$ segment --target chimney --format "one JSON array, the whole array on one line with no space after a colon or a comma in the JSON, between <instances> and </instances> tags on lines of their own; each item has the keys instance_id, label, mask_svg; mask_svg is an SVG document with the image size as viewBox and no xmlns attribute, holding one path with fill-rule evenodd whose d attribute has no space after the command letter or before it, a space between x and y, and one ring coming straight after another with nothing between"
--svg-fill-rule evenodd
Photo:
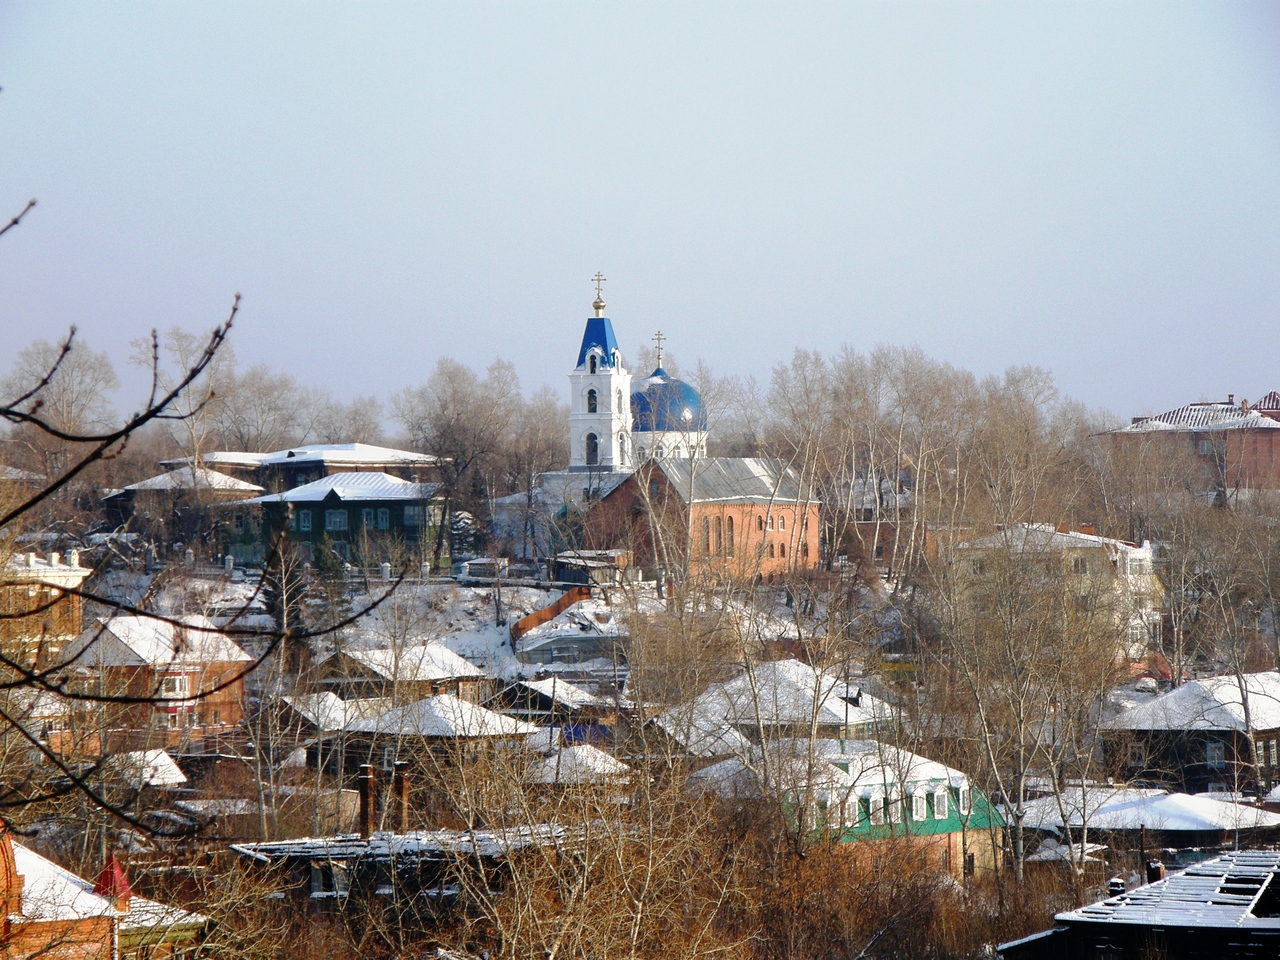
<instances>
[{"instance_id":1,"label":"chimney","mask_svg":"<svg viewBox=\"0 0 1280 960\"><path fill-rule=\"evenodd\" d=\"M375 817L376 783L373 765L363 763L359 768L357 783L359 795L359 810L358 831L361 837L366 839L372 836L374 831Z\"/></svg>"},{"instance_id":2,"label":"chimney","mask_svg":"<svg viewBox=\"0 0 1280 960\"><path fill-rule=\"evenodd\" d=\"M1063 534L1071 532L1071 527L1070 523L1059 523L1056 527L1056 531Z\"/></svg>"},{"instance_id":3,"label":"chimney","mask_svg":"<svg viewBox=\"0 0 1280 960\"><path fill-rule=\"evenodd\" d=\"M1249 403L1247 399L1242 399L1241 401L1240 408L1243 413L1247 413L1250 411L1250 407Z\"/></svg>"},{"instance_id":4,"label":"chimney","mask_svg":"<svg viewBox=\"0 0 1280 960\"><path fill-rule=\"evenodd\" d=\"M114 853L112 853L103 869L95 881L93 891L111 902L113 908L121 912L128 912L130 900L133 894L122 867Z\"/></svg>"},{"instance_id":5,"label":"chimney","mask_svg":"<svg viewBox=\"0 0 1280 960\"><path fill-rule=\"evenodd\" d=\"M396 807L397 828L401 834L409 832L409 802L410 794L409 765L408 761L398 760L394 762L393 787L393 796Z\"/></svg>"},{"instance_id":6,"label":"chimney","mask_svg":"<svg viewBox=\"0 0 1280 960\"><path fill-rule=\"evenodd\" d=\"M1079 533L1092 536L1095 535L1095 525L1091 522L1088 522L1079 524Z\"/></svg>"},{"instance_id":7,"label":"chimney","mask_svg":"<svg viewBox=\"0 0 1280 960\"><path fill-rule=\"evenodd\" d=\"M60 554L55 551L50 551L48 555L48 562L51 567L55 567L59 565L60 561Z\"/></svg>"},{"instance_id":8,"label":"chimney","mask_svg":"<svg viewBox=\"0 0 1280 960\"><path fill-rule=\"evenodd\" d=\"M1230 393L1227 397L1227 405L1234 405L1234 394Z\"/></svg>"}]
</instances>

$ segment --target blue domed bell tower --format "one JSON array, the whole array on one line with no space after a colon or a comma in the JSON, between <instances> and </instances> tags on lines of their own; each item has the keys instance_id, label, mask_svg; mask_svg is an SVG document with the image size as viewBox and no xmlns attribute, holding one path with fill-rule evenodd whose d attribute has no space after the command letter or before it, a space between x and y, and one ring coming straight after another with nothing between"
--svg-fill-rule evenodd
<instances>
[{"instance_id":1,"label":"blue domed bell tower","mask_svg":"<svg viewBox=\"0 0 1280 960\"><path fill-rule=\"evenodd\" d=\"M632 377L624 367L610 319L604 315L605 305L601 289L604 277L598 272L594 279L597 295L593 305L595 316L588 318L575 368L570 374L570 470L604 472L632 470L634 463L630 437L631 416L630 403Z\"/></svg>"}]
</instances>

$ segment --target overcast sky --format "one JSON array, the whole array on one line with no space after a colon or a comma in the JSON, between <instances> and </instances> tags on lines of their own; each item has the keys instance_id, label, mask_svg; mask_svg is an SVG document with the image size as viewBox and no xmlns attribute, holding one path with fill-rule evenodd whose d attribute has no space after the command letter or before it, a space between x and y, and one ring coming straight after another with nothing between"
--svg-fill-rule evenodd
<instances>
[{"instance_id":1,"label":"overcast sky","mask_svg":"<svg viewBox=\"0 0 1280 960\"><path fill-rule=\"evenodd\" d=\"M719 373L767 375L796 348L917 344L931 355L982 374L1025 363L1051 368L1064 392L1125 417L1232 392L1251 399L1280 384L1280 7L1242 4L583 4L0 4L0 214L5 221L32 195L40 205L0 242L0 366L34 337L56 338L71 323L123 365L128 340L158 326L213 327L239 290L245 298L234 345L242 362L264 361L345 398L420 384L442 353L479 367L499 355L515 361L525 384L564 389L594 292L587 279L599 268L624 355L661 328L684 363L701 356Z\"/></svg>"}]
</instances>

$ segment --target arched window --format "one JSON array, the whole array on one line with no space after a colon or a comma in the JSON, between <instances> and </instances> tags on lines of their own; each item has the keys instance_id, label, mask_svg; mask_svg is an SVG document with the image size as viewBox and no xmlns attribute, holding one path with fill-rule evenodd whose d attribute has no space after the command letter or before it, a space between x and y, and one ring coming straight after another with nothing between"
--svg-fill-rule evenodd
<instances>
[{"instance_id":1,"label":"arched window","mask_svg":"<svg viewBox=\"0 0 1280 960\"><path fill-rule=\"evenodd\" d=\"M619 388L616 392L616 400L615 411L621 413L624 411L623 402L623 396L622 392Z\"/></svg>"},{"instance_id":2,"label":"arched window","mask_svg":"<svg viewBox=\"0 0 1280 960\"><path fill-rule=\"evenodd\" d=\"M709 555L711 551L711 544L710 519L705 516L702 520L702 531L703 553Z\"/></svg>"},{"instance_id":3,"label":"arched window","mask_svg":"<svg viewBox=\"0 0 1280 960\"><path fill-rule=\"evenodd\" d=\"M775 547L773 544L769 544L768 549L768 555L771 559L775 557Z\"/></svg>"},{"instance_id":4,"label":"arched window","mask_svg":"<svg viewBox=\"0 0 1280 960\"><path fill-rule=\"evenodd\" d=\"M589 357L589 373L594 374L597 372L597 358L594 354Z\"/></svg>"},{"instance_id":5,"label":"arched window","mask_svg":"<svg viewBox=\"0 0 1280 960\"><path fill-rule=\"evenodd\" d=\"M726 532L726 538L727 554L730 558L734 556L734 520L731 515L726 522L727 527Z\"/></svg>"},{"instance_id":6,"label":"arched window","mask_svg":"<svg viewBox=\"0 0 1280 960\"><path fill-rule=\"evenodd\" d=\"M595 433L590 433L586 436L585 445L585 459L587 465L598 465L599 461L599 453L598 438Z\"/></svg>"},{"instance_id":7,"label":"arched window","mask_svg":"<svg viewBox=\"0 0 1280 960\"><path fill-rule=\"evenodd\" d=\"M757 527L758 531L763 532L765 528L764 525L764 520L762 516L757 516Z\"/></svg>"},{"instance_id":8,"label":"arched window","mask_svg":"<svg viewBox=\"0 0 1280 960\"><path fill-rule=\"evenodd\" d=\"M717 555L722 554L724 546L723 541L723 526L721 517L716 517L714 521L715 545L715 551Z\"/></svg>"},{"instance_id":9,"label":"arched window","mask_svg":"<svg viewBox=\"0 0 1280 960\"><path fill-rule=\"evenodd\" d=\"M778 520L778 526L779 530L785 530L786 528L784 515L779 515Z\"/></svg>"},{"instance_id":10,"label":"arched window","mask_svg":"<svg viewBox=\"0 0 1280 960\"><path fill-rule=\"evenodd\" d=\"M627 456L627 451L628 439L625 432L620 432L618 436L619 448L620 454L624 461Z\"/></svg>"},{"instance_id":11,"label":"arched window","mask_svg":"<svg viewBox=\"0 0 1280 960\"><path fill-rule=\"evenodd\" d=\"M587 394L587 413L598 413L598 395L596 389L590 389Z\"/></svg>"},{"instance_id":12,"label":"arched window","mask_svg":"<svg viewBox=\"0 0 1280 960\"><path fill-rule=\"evenodd\" d=\"M785 542L779 544L779 553L781 558L786 558L786 546Z\"/></svg>"},{"instance_id":13,"label":"arched window","mask_svg":"<svg viewBox=\"0 0 1280 960\"><path fill-rule=\"evenodd\" d=\"M803 560L808 560L810 553L808 541L804 541L801 546L801 555Z\"/></svg>"}]
</instances>

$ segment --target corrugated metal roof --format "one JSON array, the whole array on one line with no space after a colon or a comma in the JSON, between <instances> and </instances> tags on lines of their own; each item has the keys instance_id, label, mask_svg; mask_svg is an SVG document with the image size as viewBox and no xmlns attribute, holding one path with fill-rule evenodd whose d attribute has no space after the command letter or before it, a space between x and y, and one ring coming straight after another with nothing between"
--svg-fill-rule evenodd
<instances>
[{"instance_id":1,"label":"corrugated metal roof","mask_svg":"<svg viewBox=\"0 0 1280 960\"><path fill-rule=\"evenodd\" d=\"M1264 416L1255 408L1245 412L1233 403L1219 402L1206 402L1189 404L1148 418L1144 418L1112 432L1119 433L1198 431L1215 431L1233 429L1280 429L1280 422Z\"/></svg>"},{"instance_id":2,"label":"corrugated metal roof","mask_svg":"<svg viewBox=\"0 0 1280 960\"><path fill-rule=\"evenodd\" d=\"M344 501L416 501L429 500L441 486L437 483L413 483L382 472L343 472L330 475L287 491L240 502L248 504L272 504L321 502L332 493Z\"/></svg>"},{"instance_id":3,"label":"corrugated metal roof","mask_svg":"<svg viewBox=\"0 0 1280 960\"><path fill-rule=\"evenodd\" d=\"M195 468L187 465L127 486L123 490L145 491L150 490L185 490L198 488L225 491L253 493L261 493L263 488L206 468Z\"/></svg>"},{"instance_id":4,"label":"corrugated metal roof","mask_svg":"<svg viewBox=\"0 0 1280 960\"><path fill-rule=\"evenodd\" d=\"M1146 926L1280 929L1280 917L1252 913L1256 902L1280 872L1280 852L1247 850L1231 852L1191 867L1165 879L1078 909L1058 914L1055 919L1069 924L1129 924Z\"/></svg>"},{"instance_id":5,"label":"corrugated metal roof","mask_svg":"<svg viewBox=\"0 0 1280 960\"><path fill-rule=\"evenodd\" d=\"M705 457L700 458L667 458L653 461L664 473L671 484L682 498L688 499L692 490L692 502L757 503L771 501L778 503L818 503L796 470L780 459Z\"/></svg>"},{"instance_id":6,"label":"corrugated metal roof","mask_svg":"<svg viewBox=\"0 0 1280 960\"><path fill-rule=\"evenodd\" d=\"M364 464L395 463L428 465L437 463L439 458L432 455L361 443L341 444L310 444L269 452L218 451L205 454L202 458L206 463L249 467L300 462L319 462L341 464ZM186 460L171 460L164 464L182 464Z\"/></svg>"},{"instance_id":7,"label":"corrugated metal roof","mask_svg":"<svg viewBox=\"0 0 1280 960\"><path fill-rule=\"evenodd\" d=\"M1235 676L1215 676L1188 682L1149 701L1132 707L1115 717L1101 723L1102 730L1221 730L1246 731L1244 705L1239 682ZM1250 720L1254 731L1280 729L1280 673L1270 671L1244 675L1244 687L1248 694Z\"/></svg>"}]
</instances>

